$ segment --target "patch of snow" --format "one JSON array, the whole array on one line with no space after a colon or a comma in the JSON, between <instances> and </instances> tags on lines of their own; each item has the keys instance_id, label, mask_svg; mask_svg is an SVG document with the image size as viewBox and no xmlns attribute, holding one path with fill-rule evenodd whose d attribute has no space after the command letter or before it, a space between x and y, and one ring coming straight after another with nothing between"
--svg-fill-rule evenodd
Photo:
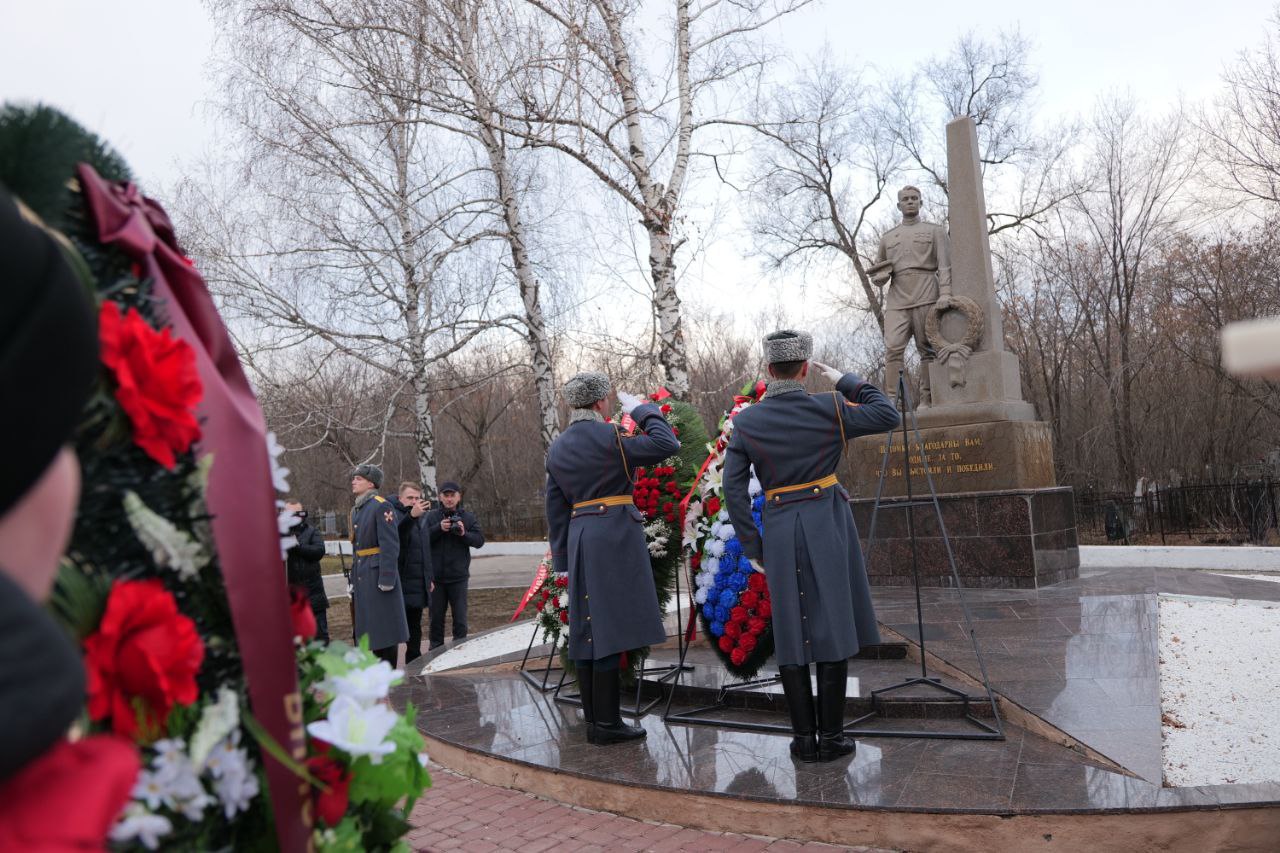
<instances>
[{"instance_id":1,"label":"patch of snow","mask_svg":"<svg viewBox=\"0 0 1280 853\"><path fill-rule=\"evenodd\" d=\"M1211 572L1208 574L1213 574L1218 576L1256 580L1274 582L1280 583L1280 574L1246 574L1218 572Z\"/></svg>"},{"instance_id":2,"label":"patch of snow","mask_svg":"<svg viewBox=\"0 0 1280 853\"><path fill-rule=\"evenodd\" d=\"M1179 786L1280 781L1280 668L1275 667L1275 650L1280 648L1280 603L1162 595L1159 599L1159 644L1164 776L1166 785Z\"/></svg>"},{"instance_id":3,"label":"patch of snow","mask_svg":"<svg viewBox=\"0 0 1280 853\"><path fill-rule=\"evenodd\" d=\"M516 652L521 652L528 647L531 634L537 629L539 635L534 645L541 645L541 628L535 629L534 623L528 620L522 620L505 628L467 639L434 658L421 670L421 674L426 675L466 666L485 660ZM667 609L666 627L669 637L684 629L676 614L677 602L674 596ZM687 619L689 601L688 596L681 594L679 603L681 607L680 616ZM537 664L545 664L545 653ZM532 656L529 664L536 664Z\"/></svg>"}]
</instances>

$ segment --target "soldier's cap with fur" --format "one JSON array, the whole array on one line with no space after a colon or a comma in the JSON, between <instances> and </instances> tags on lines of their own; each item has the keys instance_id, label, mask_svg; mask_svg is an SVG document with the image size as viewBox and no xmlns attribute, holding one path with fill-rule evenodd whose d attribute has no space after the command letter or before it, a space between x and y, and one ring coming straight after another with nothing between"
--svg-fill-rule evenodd
<instances>
[{"instance_id":1,"label":"soldier's cap with fur","mask_svg":"<svg viewBox=\"0 0 1280 853\"><path fill-rule=\"evenodd\" d=\"M811 358L813 346L812 337L809 333L793 330L783 329L765 336L763 343L765 359L768 364L787 362L807 361Z\"/></svg>"},{"instance_id":2,"label":"soldier's cap with fur","mask_svg":"<svg viewBox=\"0 0 1280 853\"><path fill-rule=\"evenodd\" d=\"M383 471L378 467L371 464L362 464L354 469L351 476L359 476L373 483L375 488L380 488L383 480Z\"/></svg>"},{"instance_id":3,"label":"soldier's cap with fur","mask_svg":"<svg viewBox=\"0 0 1280 853\"><path fill-rule=\"evenodd\" d=\"M562 393L569 406L576 409L588 408L597 402L606 398L611 388L611 384L609 379L604 373L588 371L579 373L568 380L562 388Z\"/></svg>"}]
</instances>

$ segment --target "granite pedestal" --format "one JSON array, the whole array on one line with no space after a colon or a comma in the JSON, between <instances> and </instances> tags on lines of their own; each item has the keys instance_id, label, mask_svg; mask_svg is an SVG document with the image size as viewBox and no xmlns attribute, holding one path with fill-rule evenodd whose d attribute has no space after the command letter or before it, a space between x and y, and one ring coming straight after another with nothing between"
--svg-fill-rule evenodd
<instances>
[{"instance_id":1,"label":"granite pedestal","mask_svg":"<svg viewBox=\"0 0 1280 853\"><path fill-rule=\"evenodd\" d=\"M962 585L966 587L1036 589L1078 577L1080 563L1072 491L1069 486L939 495L940 508ZM870 541L873 499L853 500L852 504L871 584L899 586L912 584L912 555L907 512L913 512L921 586L955 586L934 506L905 507L906 497L883 499L875 523L874 542Z\"/></svg>"}]
</instances>

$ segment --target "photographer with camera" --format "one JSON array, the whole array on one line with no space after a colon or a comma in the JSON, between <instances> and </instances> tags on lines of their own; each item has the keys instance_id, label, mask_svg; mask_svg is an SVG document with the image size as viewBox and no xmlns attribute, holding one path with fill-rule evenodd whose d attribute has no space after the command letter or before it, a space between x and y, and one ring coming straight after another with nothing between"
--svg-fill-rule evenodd
<instances>
[{"instance_id":1,"label":"photographer with camera","mask_svg":"<svg viewBox=\"0 0 1280 853\"><path fill-rule=\"evenodd\" d=\"M296 544L288 549L286 563L288 584L299 585L306 589L317 627L316 638L327 645L329 641L327 619L328 599L323 583L321 561L325 554L325 544L320 532L307 521L308 515L300 501L289 499L284 502L286 510L293 513L297 523L289 530L296 540Z\"/></svg>"},{"instance_id":2,"label":"photographer with camera","mask_svg":"<svg viewBox=\"0 0 1280 853\"><path fill-rule=\"evenodd\" d=\"M430 547L433 566L432 578L434 585L429 604L429 649L434 649L444 644L444 623L446 608L452 612L452 634L454 641L467 637L467 591L472 548L481 548L485 542L477 517L461 506L462 496L461 488L456 482L446 481L441 485L440 498L441 506L428 512L425 525L430 532Z\"/></svg>"}]
</instances>

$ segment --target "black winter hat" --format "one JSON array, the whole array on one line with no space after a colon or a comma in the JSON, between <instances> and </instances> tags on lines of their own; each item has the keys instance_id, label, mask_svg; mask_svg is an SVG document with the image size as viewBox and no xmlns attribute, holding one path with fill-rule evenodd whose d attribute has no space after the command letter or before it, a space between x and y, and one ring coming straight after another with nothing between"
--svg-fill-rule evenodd
<instances>
[{"instance_id":1,"label":"black winter hat","mask_svg":"<svg viewBox=\"0 0 1280 853\"><path fill-rule=\"evenodd\" d=\"M7 513L34 484L75 432L99 371L97 327L89 293L74 272L61 247L50 233L24 216L9 193L0 188L0 397L8 412L0 421L0 447L5 448L5 464L0 467L0 515Z\"/></svg>"}]
</instances>

